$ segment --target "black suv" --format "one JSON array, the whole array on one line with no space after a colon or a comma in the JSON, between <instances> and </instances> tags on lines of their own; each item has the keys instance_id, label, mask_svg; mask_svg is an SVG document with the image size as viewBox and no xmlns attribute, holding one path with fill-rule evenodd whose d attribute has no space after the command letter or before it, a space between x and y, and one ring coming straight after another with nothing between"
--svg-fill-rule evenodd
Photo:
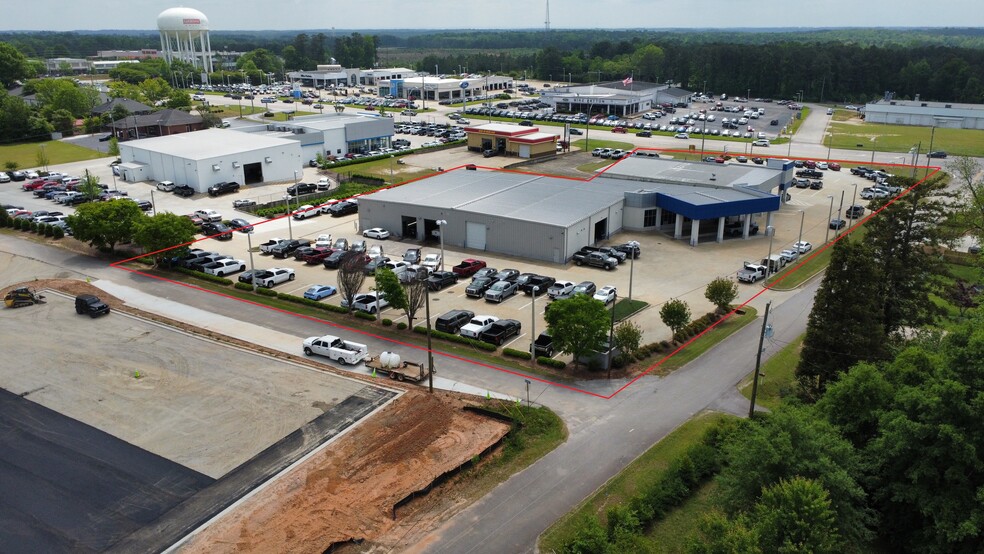
<instances>
[{"instance_id":1,"label":"black suv","mask_svg":"<svg viewBox=\"0 0 984 554\"><path fill-rule=\"evenodd\" d=\"M297 196L317 192L317 188L316 184L310 183L298 183L287 188L287 193L291 196Z\"/></svg>"},{"instance_id":2,"label":"black suv","mask_svg":"<svg viewBox=\"0 0 984 554\"><path fill-rule=\"evenodd\" d=\"M240 186L237 182L220 182L208 188L208 195L213 197L229 193L239 192Z\"/></svg>"},{"instance_id":3,"label":"black suv","mask_svg":"<svg viewBox=\"0 0 984 554\"><path fill-rule=\"evenodd\" d=\"M283 242L271 248L270 251L273 256L279 258L285 258L301 247L310 246L311 241L303 239L296 239Z\"/></svg>"},{"instance_id":4,"label":"black suv","mask_svg":"<svg viewBox=\"0 0 984 554\"><path fill-rule=\"evenodd\" d=\"M195 193L195 189L188 185L178 185L173 188L172 192L176 195L182 197L192 197Z\"/></svg>"},{"instance_id":5,"label":"black suv","mask_svg":"<svg viewBox=\"0 0 984 554\"><path fill-rule=\"evenodd\" d=\"M352 202L345 201L332 205L329 209L329 213L331 216L338 217L359 212L358 211L358 204Z\"/></svg>"},{"instance_id":6,"label":"black suv","mask_svg":"<svg viewBox=\"0 0 984 554\"><path fill-rule=\"evenodd\" d=\"M437 318L435 322L435 329L441 332L453 334L457 334L464 325L466 324L475 316L474 312L466 310L452 310Z\"/></svg>"},{"instance_id":7,"label":"black suv","mask_svg":"<svg viewBox=\"0 0 984 554\"><path fill-rule=\"evenodd\" d=\"M233 238L232 229L228 226L220 222L210 222L202 225L200 232L207 237L213 238L217 240L230 240Z\"/></svg>"},{"instance_id":8,"label":"black suv","mask_svg":"<svg viewBox=\"0 0 984 554\"><path fill-rule=\"evenodd\" d=\"M75 302L76 313L82 315L86 314L93 318L110 312L109 306L96 296L84 294L76 297Z\"/></svg>"}]
</instances>

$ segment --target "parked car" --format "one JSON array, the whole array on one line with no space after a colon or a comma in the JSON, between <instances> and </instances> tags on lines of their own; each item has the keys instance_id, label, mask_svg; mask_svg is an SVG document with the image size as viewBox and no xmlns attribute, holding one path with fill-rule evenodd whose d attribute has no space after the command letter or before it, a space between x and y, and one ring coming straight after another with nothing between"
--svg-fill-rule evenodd
<instances>
[{"instance_id":1,"label":"parked car","mask_svg":"<svg viewBox=\"0 0 984 554\"><path fill-rule=\"evenodd\" d=\"M431 253L426 255L419 264L432 270L436 270L441 264L442 260L441 254L437 253Z\"/></svg>"},{"instance_id":2,"label":"parked car","mask_svg":"<svg viewBox=\"0 0 984 554\"><path fill-rule=\"evenodd\" d=\"M270 253L271 249L279 244L288 240L284 238L272 238L260 244L258 247L261 253Z\"/></svg>"},{"instance_id":3,"label":"parked car","mask_svg":"<svg viewBox=\"0 0 984 554\"><path fill-rule=\"evenodd\" d=\"M928 158L933 158L946 159L948 155L947 152L943 151L933 151L928 153Z\"/></svg>"},{"instance_id":4,"label":"parked car","mask_svg":"<svg viewBox=\"0 0 984 554\"><path fill-rule=\"evenodd\" d=\"M269 270L270 274L268 277L256 278L256 284L261 287L267 288L271 288L277 284L294 280L295 276L294 270L289 268L272 268Z\"/></svg>"},{"instance_id":5,"label":"parked car","mask_svg":"<svg viewBox=\"0 0 984 554\"><path fill-rule=\"evenodd\" d=\"M337 249L323 259L322 264L326 269L337 269L346 258L348 255L357 255L344 250L339 250Z\"/></svg>"},{"instance_id":6,"label":"parked car","mask_svg":"<svg viewBox=\"0 0 984 554\"><path fill-rule=\"evenodd\" d=\"M321 215L321 210L309 204L305 204L298 207L298 208L292 215L293 219L298 220L302 220Z\"/></svg>"},{"instance_id":7,"label":"parked car","mask_svg":"<svg viewBox=\"0 0 984 554\"><path fill-rule=\"evenodd\" d=\"M493 344L498 346L504 344L509 338L519 334L522 326L519 321L512 319L500 319L490 325L488 329L479 334L479 339L483 342Z\"/></svg>"},{"instance_id":8,"label":"parked car","mask_svg":"<svg viewBox=\"0 0 984 554\"><path fill-rule=\"evenodd\" d=\"M569 297L576 283L569 281L559 280L549 287L547 293L549 298L554 299L554 300Z\"/></svg>"},{"instance_id":9,"label":"parked car","mask_svg":"<svg viewBox=\"0 0 984 554\"><path fill-rule=\"evenodd\" d=\"M156 184L157 190L165 192L173 192L176 186L174 182L168 181L161 181Z\"/></svg>"},{"instance_id":10,"label":"parked car","mask_svg":"<svg viewBox=\"0 0 984 554\"><path fill-rule=\"evenodd\" d=\"M605 286L594 293L593 298L601 301L606 304L606 305L615 301L617 296L617 290L615 286Z\"/></svg>"},{"instance_id":11,"label":"parked car","mask_svg":"<svg viewBox=\"0 0 984 554\"><path fill-rule=\"evenodd\" d=\"M226 259L206 264L203 268L203 272L220 277L234 273L246 271L246 264L244 260L232 259Z\"/></svg>"},{"instance_id":12,"label":"parked car","mask_svg":"<svg viewBox=\"0 0 984 554\"><path fill-rule=\"evenodd\" d=\"M310 246L311 242L306 239L294 239L290 240L284 241L272 247L269 251L274 257L281 258L285 258L290 255L296 250L305 246Z\"/></svg>"},{"instance_id":13,"label":"parked car","mask_svg":"<svg viewBox=\"0 0 984 554\"><path fill-rule=\"evenodd\" d=\"M547 276L539 275L534 274L523 282L517 281L524 294L532 296L538 296L542 294L546 294L550 286L552 286L555 282L555 278Z\"/></svg>"},{"instance_id":14,"label":"parked car","mask_svg":"<svg viewBox=\"0 0 984 554\"><path fill-rule=\"evenodd\" d=\"M800 241L793 244L792 248L796 250L801 254L803 254L812 250L812 243L805 241Z\"/></svg>"},{"instance_id":15,"label":"parked car","mask_svg":"<svg viewBox=\"0 0 984 554\"><path fill-rule=\"evenodd\" d=\"M421 250L418 248L408 248L403 255L402 260L407 263L413 265L420 263L421 257Z\"/></svg>"},{"instance_id":16,"label":"parked car","mask_svg":"<svg viewBox=\"0 0 984 554\"><path fill-rule=\"evenodd\" d=\"M110 307L98 297L93 295L84 294L76 297L75 302L75 309L77 314L82 315L88 315L92 318L110 313Z\"/></svg>"},{"instance_id":17,"label":"parked car","mask_svg":"<svg viewBox=\"0 0 984 554\"><path fill-rule=\"evenodd\" d=\"M294 185L292 185L287 188L287 194L291 196L297 196L317 192L317 185L313 183L297 183Z\"/></svg>"},{"instance_id":18,"label":"parked car","mask_svg":"<svg viewBox=\"0 0 984 554\"><path fill-rule=\"evenodd\" d=\"M329 214L333 217L340 217L346 215L353 214L358 212L358 204L350 201L343 201L329 207Z\"/></svg>"},{"instance_id":19,"label":"parked car","mask_svg":"<svg viewBox=\"0 0 984 554\"><path fill-rule=\"evenodd\" d=\"M486 291L497 281L491 277L480 277L472 280L470 284L465 289L466 296L476 298L480 298L484 297Z\"/></svg>"},{"instance_id":20,"label":"parked car","mask_svg":"<svg viewBox=\"0 0 984 554\"><path fill-rule=\"evenodd\" d=\"M336 294L337 290L336 288L330 285L322 285L316 284L309 287L304 293L302 297L313 300L320 300Z\"/></svg>"},{"instance_id":21,"label":"parked car","mask_svg":"<svg viewBox=\"0 0 984 554\"><path fill-rule=\"evenodd\" d=\"M239 282L248 284L252 284L254 278L260 279L268 277L273 274L267 270L249 270L239 275L238 280Z\"/></svg>"},{"instance_id":22,"label":"parked car","mask_svg":"<svg viewBox=\"0 0 984 554\"><path fill-rule=\"evenodd\" d=\"M195 189L188 185L179 185L172 188L172 193L178 196L183 197L191 197L196 193Z\"/></svg>"},{"instance_id":23,"label":"parked car","mask_svg":"<svg viewBox=\"0 0 984 554\"><path fill-rule=\"evenodd\" d=\"M352 308L355 310L373 314L388 306L389 304L384 293L374 293L365 293L356 295L352 303ZM340 305L345 308L349 307L347 300L343 299Z\"/></svg>"},{"instance_id":24,"label":"parked car","mask_svg":"<svg viewBox=\"0 0 984 554\"><path fill-rule=\"evenodd\" d=\"M845 212L845 216L849 219L854 219L859 218L863 216L865 212L865 208L860 205L851 205Z\"/></svg>"},{"instance_id":25,"label":"parked car","mask_svg":"<svg viewBox=\"0 0 984 554\"><path fill-rule=\"evenodd\" d=\"M223 218L221 214L215 210L207 209L201 209L194 212L194 214L198 217L204 222L221 222Z\"/></svg>"},{"instance_id":26,"label":"parked car","mask_svg":"<svg viewBox=\"0 0 984 554\"><path fill-rule=\"evenodd\" d=\"M517 286L515 282L508 280L499 280L489 287L485 294L485 300L488 302L495 302L500 303L517 293Z\"/></svg>"},{"instance_id":27,"label":"parked car","mask_svg":"<svg viewBox=\"0 0 984 554\"><path fill-rule=\"evenodd\" d=\"M499 320L498 317L487 315L476 315L468 323L460 327L459 335L469 338L478 339L481 333L487 330L495 322Z\"/></svg>"},{"instance_id":28,"label":"parked car","mask_svg":"<svg viewBox=\"0 0 984 554\"><path fill-rule=\"evenodd\" d=\"M206 236L218 240L231 240L233 237L231 228L220 222L210 222L202 225L201 228L201 233Z\"/></svg>"},{"instance_id":29,"label":"parked car","mask_svg":"<svg viewBox=\"0 0 984 554\"><path fill-rule=\"evenodd\" d=\"M459 333L462 327L470 322L475 316L474 312L467 310L452 310L438 317L435 321L435 329L438 331L451 334Z\"/></svg>"},{"instance_id":30,"label":"parked car","mask_svg":"<svg viewBox=\"0 0 984 554\"><path fill-rule=\"evenodd\" d=\"M239 192L240 186L237 182L220 182L208 188L207 191L208 195L213 197L229 193Z\"/></svg>"},{"instance_id":31,"label":"parked car","mask_svg":"<svg viewBox=\"0 0 984 554\"><path fill-rule=\"evenodd\" d=\"M436 271L431 273L427 278L427 287L432 291L438 291L449 286L456 284L458 280L458 276L454 273L449 271Z\"/></svg>"},{"instance_id":32,"label":"parked car","mask_svg":"<svg viewBox=\"0 0 984 554\"><path fill-rule=\"evenodd\" d=\"M829 228L835 230L844 228L846 225L846 221L838 218L833 218L829 224Z\"/></svg>"},{"instance_id":33,"label":"parked car","mask_svg":"<svg viewBox=\"0 0 984 554\"><path fill-rule=\"evenodd\" d=\"M254 226L244 219L240 218L235 218L229 221L230 225L233 229L244 233L248 233L254 230Z\"/></svg>"},{"instance_id":34,"label":"parked car","mask_svg":"<svg viewBox=\"0 0 984 554\"><path fill-rule=\"evenodd\" d=\"M253 206L257 205L255 201L247 199L238 199L234 200L232 204L234 208L244 208Z\"/></svg>"},{"instance_id":35,"label":"parked car","mask_svg":"<svg viewBox=\"0 0 984 554\"><path fill-rule=\"evenodd\" d=\"M379 240L383 240L387 239L390 235L389 231L378 227L365 230L362 234L364 237L377 239Z\"/></svg>"}]
</instances>

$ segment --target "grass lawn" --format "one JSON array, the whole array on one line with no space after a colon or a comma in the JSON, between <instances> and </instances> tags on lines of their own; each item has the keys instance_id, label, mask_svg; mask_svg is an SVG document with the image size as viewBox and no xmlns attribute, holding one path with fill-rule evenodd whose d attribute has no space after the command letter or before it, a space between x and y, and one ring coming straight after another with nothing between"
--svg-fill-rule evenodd
<instances>
[{"instance_id":1,"label":"grass lawn","mask_svg":"<svg viewBox=\"0 0 984 554\"><path fill-rule=\"evenodd\" d=\"M648 303L637 299L630 300L626 298L618 300L615 306L615 318L617 322L623 321L630 316L640 311L649 305Z\"/></svg>"},{"instance_id":2,"label":"grass lawn","mask_svg":"<svg viewBox=\"0 0 984 554\"><path fill-rule=\"evenodd\" d=\"M588 163L576 166L576 170L582 172L590 174L594 174L598 170L608 166L614 163L609 160L603 160L601 161Z\"/></svg>"},{"instance_id":3,"label":"grass lawn","mask_svg":"<svg viewBox=\"0 0 984 554\"><path fill-rule=\"evenodd\" d=\"M921 143L921 163L925 163L925 153L929 150L932 139L932 149L946 151L950 155L984 157L984 130L936 128L935 133L928 127L866 123L862 122L856 117L848 121L836 121L837 117L828 130L832 135L825 140L825 144L829 144L832 136L833 148L905 153ZM942 160L932 160L936 163Z\"/></svg>"},{"instance_id":4,"label":"grass lawn","mask_svg":"<svg viewBox=\"0 0 984 554\"><path fill-rule=\"evenodd\" d=\"M659 479L672 461L682 455L687 449L698 441L708 429L722 420L734 417L718 413L703 413L686 422L640 456L577 507L556 522L540 537L539 548L541 552L561 552L562 545L573 535L578 521L584 516L597 516L603 518L607 507L624 502L638 492Z\"/></svg>"},{"instance_id":5,"label":"grass lawn","mask_svg":"<svg viewBox=\"0 0 984 554\"><path fill-rule=\"evenodd\" d=\"M435 173L432 169L406 165L397 164L397 158L388 158L344 166L335 170L338 174L350 175L355 174L379 177L385 180L387 184L396 184Z\"/></svg>"},{"instance_id":6,"label":"grass lawn","mask_svg":"<svg viewBox=\"0 0 984 554\"><path fill-rule=\"evenodd\" d=\"M696 533L700 520L705 516L717 510L718 504L715 497L718 488L716 482L712 480L699 487L682 505L672 511L664 518L656 523L646 537L660 548L659 552L667 554L681 554L686 552L687 540Z\"/></svg>"},{"instance_id":7,"label":"grass lawn","mask_svg":"<svg viewBox=\"0 0 984 554\"><path fill-rule=\"evenodd\" d=\"M0 146L0 170L7 170L1 166L9 162L16 162L19 169L38 167L37 155L42 145L48 158L48 166L86 160L105 158L108 154L86 148L70 143L58 141L48 141L44 142L15 144Z\"/></svg>"},{"instance_id":8,"label":"grass lawn","mask_svg":"<svg viewBox=\"0 0 984 554\"><path fill-rule=\"evenodd\" d=\"M590 151L596 148L608 148L628 150L632 150L636 146L630 143L611 140L602 140L591 138L588 140L582 139L574 141L572 145L577 147L584 151ZM610 160L606 163L612 163Z\"/></svg>"},{"instance_id":9,"label":"grass lawn","mask_svg":"<svg viewBox=\"0 0 984 554\"><path fill-rule=\"evenodd\" d=\"M777 409L783 402L784 398L795 394L796 381L795 376L795 369L799 361L802 346L805 335L800 335L765 362L760 369L759 385L756 400L757 405L766 407L772 410ZM749 375L739 386L740 392L750 400L753 384L753 375Z\"/></svg>"},{"instance_id":10,"label":"grass lawn","mask_svg":"<svg viewBox=\"0 0 984 554\"><path fill-rule=\"evenodd\" d=\"M656 373L662 375L682 367L693 360L745 326L755 321L758 311L750 306L745 306L743 315L734 314L725 321L719 324L683 349L656 369Z\"/></svg>"}]
</instances>

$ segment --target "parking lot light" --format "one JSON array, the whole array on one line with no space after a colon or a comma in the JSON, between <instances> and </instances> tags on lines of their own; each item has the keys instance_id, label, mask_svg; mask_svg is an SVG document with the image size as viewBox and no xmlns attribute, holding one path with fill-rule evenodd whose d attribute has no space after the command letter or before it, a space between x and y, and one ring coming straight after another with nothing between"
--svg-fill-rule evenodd
<instances>
[{"instance_id":1,"label":"parking lot light","mask_svg":"<svg viewBox=\"0 0 984 554\"><path fill-rule=\"evenodd\" d=\"M437 220L436 223L439 227L439 231L441 250L441 258L440 267L441 271L444 271L444 258L445 254L444 249L444 233L443 228L449 223L445 220Z\"/></svg>"},{"instance_id":2,"label":"parking lot light","mask_svg":"<svg viewBox=\"0 0 984 554\"><path fill-rule=\"evenodd\" d=\"M538 286L532 287L531 302L531 340L530 344L531 362L531 366L535 367L536 361L535 343L536 337L536 315L535 302L537 294L539 290Z\"/></svg>"},{"instance_id":3,"label":"parking lot light","mask_svg":"<svg viewBox=\"0 0 984 554\"><path fill-rule=\"evenodd\" d=\"M253 253L251 241L251 238L254 232L252 231L247 232L248 248L249 257L250 261L251 283L254 294L257 290L257 283L255 278L256 274L255 270Z\"/></svg>"},{"instance_id":4,"label":"parking lot light","mask_svg":"<svg viewBox=\"0 0 984 554\"><path fill-rule=\"evenodd\" d=\"M832 216L832 211L834 196L832 195L827 195L830 200L830 207L828 213L828 223L825 236L825 244L829 241L829 237L830 223Z\"/></svg>"}]
</instances>

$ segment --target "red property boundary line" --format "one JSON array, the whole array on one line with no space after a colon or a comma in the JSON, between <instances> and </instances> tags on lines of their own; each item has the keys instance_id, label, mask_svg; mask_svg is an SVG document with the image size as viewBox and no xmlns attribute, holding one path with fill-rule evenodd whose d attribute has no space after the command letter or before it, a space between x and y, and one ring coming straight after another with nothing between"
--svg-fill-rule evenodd
<instances>
[{"instance_id":1,"label":"red property boundary line","mask_svg":"<svg viewBox=\"0 0 984 554\"><path fill-rule=\"evenodd\" d=\"M610 394L606 395L525 373L435 350L434 355L464 362L545 384L605 400L610 400L652 372L707 333L733 316L763 294L801 268L804 264L846 237L857 228L937 173L942 168L938 166L918 166L891 163L887 164L868 164L883 167L900 167L926 171L924 178L893 198L878 210L871 213L830 242L816 249L814 253L789 270L772 284L765 284L763 288L702 332L691 338L638 375ZM211 238L207 236L187 243L130 258L109 264L111 267L201 292L207 293L325 325L341 330L426 352L426 347L380 336L370 332L351 328L339 323L301 314L174 280L146 273L142 271L121 266L131 261L193 244ZM589 182L616 165L619 160L589 178L581 178L465 164L379 189L384 190L412 183L442 173L467 169L471 167L495 171ZM689 150L645 148L636 148L631 151L653 151L665 153L681 153L690 154ZM759 157L792 160L800 159L806 160L810 158L771 156ZM851 160L831 160L843 164L865 165L863 163ZM254 224L255 226L293 215L289 214ZM715 151L705 151L706 155L714 155Z\"/></svg>"}]
</instances>

